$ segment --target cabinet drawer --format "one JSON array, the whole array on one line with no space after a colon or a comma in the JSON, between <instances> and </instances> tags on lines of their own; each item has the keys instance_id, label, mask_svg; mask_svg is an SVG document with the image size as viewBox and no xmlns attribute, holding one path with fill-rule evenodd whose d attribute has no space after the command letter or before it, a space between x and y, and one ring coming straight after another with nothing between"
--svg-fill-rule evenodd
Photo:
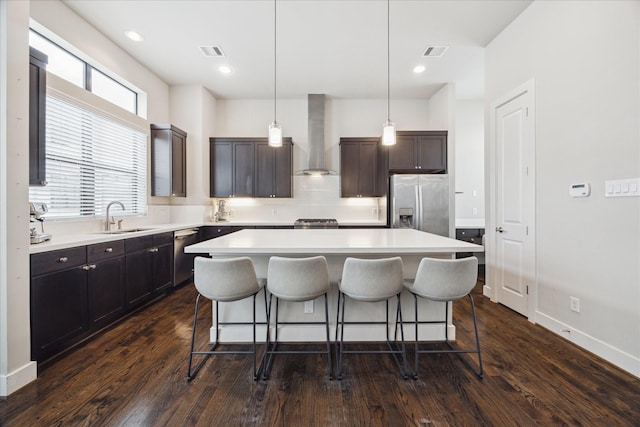
<instances>
[{"instance_id":1,"label":"cabinet drawer","mask_svg":"<svg viewBox=\"0 0 640 427\"><path fill-rule=\"evenodd\" d=\"M121 240L114 241L87 246L87 256L88 262L93 262L105 259L107 259L124 255L124 242L125 241Z\"/></svg>"},{"instance_id":2,"label":"cabinet drawer","mask_svg":"<svg viewBox=\"0 0 640 427\"><path fill-rule=\"evenodd\" d=\"M480 228L476 229L472 229L456 229L456 238L459 239L478 238L482 239L481 238L484 233L484 229Z\"/></svg>"},{"instance_id":3,"label":"cabinet drawer","mask_svg":"<svg viewBox=\"0 0 640 427\"><path fill-rule=\"evenodd\" d=\"M31 255L31 275L36 276L47 273L64 270L85 264L87 259L85 246L78 247L70 248L60 250Z\"/></svg>"},{"instance_id":4,"label":"cabinet drawer","mask_svg":"<svg viewBox=\"0 0 640 427\"><path fill-rule=\"evenodd\" d=\"M153 239L151 235L147 236L144 236L136 238L126 239L125 242L125 249L126 253L130 253L139 251L153 246Z\"/></svg>"},{"instance_id":5,"label":"cabinet drawer","mask_svg":"<svg viewBox=\"0 0 640 427\"><path fill-rule=\"evenodd\" d=\"M164 233L154 234L152 237L153 245L160 245L169 244L173 242L173 232L168 232Z\"/></svg>"}]
</instances>

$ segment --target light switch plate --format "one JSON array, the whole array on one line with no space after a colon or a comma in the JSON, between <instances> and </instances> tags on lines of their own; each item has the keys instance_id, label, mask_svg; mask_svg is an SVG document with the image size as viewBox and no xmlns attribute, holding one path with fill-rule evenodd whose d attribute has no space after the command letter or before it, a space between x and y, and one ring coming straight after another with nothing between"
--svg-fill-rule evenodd
<instances>
[{"instance_id":1,"label":"light switch plate","mask_svg":"<svg viewBox=\"0 0 640 427\"><path fill-rule=\"evenodd\" d=\"M631 178L633 179L615 180L611 180L605 181L605 197L634 197L640 196L640 178Z\"/></svg>"}]
</instances>

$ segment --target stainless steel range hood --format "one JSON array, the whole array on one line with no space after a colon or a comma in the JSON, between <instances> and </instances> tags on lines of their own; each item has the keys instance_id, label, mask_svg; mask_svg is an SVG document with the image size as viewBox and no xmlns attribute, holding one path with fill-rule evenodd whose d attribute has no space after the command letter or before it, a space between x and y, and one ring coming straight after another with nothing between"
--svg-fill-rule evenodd
<instances>
[{"instance_id":1,"label":"stainless steel range hood","mask_svg":"<svg viewBox=\"0 0 640 427\"><path fill-rule=\"evenodd\" d=\"M297 173L301 175L335 175L336 173L326 168L325 163L325 140L324 136L325 114L325 94L308 94L308 146L309 150L308 167Z\"/></svg>"}]
</instances>

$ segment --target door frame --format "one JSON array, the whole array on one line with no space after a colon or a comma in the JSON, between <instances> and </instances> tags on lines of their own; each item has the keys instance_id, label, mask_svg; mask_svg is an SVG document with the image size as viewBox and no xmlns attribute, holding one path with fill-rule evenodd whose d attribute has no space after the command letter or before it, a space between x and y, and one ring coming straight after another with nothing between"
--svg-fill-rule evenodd
<instances>
[{"instance_id":1,"label":"door frame","mask_svg":"<svg viewBox=\"0 0 640 427\"><path fill-rule=\"evenodd\" d=\"M526 244L531 246L528 251L532 258L527 264L528 280L527 317L532 323L536 323L536 311L538 299L537 238L537 173L535 79L533 78L509 91L490 103L489 112L490 118L486 168L488 172L488 204L489 208L485 233L486 267L486 279L483 294L488 297L494 302L498 302L498 287L496 282L497 264L497 246L496 215L498 207L497 193L498 187L496 168L497 162L497 148L496 113L497 109L512 100L526 93L530 95L530 104L528 108L528 117L533 125L531 129L531 138L525 154L530 180L530 194L528 194L527 217L528 234L530 238Z\"/></svg>"}]
</instances>

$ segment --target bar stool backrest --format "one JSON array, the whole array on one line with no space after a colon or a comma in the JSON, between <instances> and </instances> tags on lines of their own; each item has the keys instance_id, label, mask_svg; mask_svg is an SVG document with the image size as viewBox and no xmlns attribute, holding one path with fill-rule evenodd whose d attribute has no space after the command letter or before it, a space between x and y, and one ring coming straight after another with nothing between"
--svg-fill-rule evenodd
<instances>
[{"instance_id":1,"label":"bar stool backrest","mask_svg":"<svg viewBox=\"0 0 640 427\"><path fill-rule=\"evenodd\" d=\"M352 298L367 301L380 301L396 295L402 291L403 287L403 280L402 259L399 257L376 259L364 259L348 257L345 261L340 286L341 291Z\"/></svg>"},{"instance_id":2,"label":"bar stool backrest","mask_svg":"<svg viewBox=\"0 0 640 427\"><path fill-rule=\"evenodd\" d=\"M252 260L248 257L242 257L227 259L216 259L201 257L194 258L194 280L195 286L200 294L209 299L216 301L233 301L247 297L256 293L262 288L259 285Z\"/></svg>"},{"instance_id":3,"label":"bar stool backrest","mask_svg":"<svg viewBox=\"0 0 640 427\"><path fill-rule=\"evenodd\" d=\"M419 265L411 291L425 298L438 301L453 301L461 298L469 294L476 284L478 272L478 259L474 257L457 259L445 259L423 258Z\"/></svg>"},{"instance_id":4,"label":"bar stool backrest","mask_svg":"<svg viewBox=\"0 0 640 427\"><path fill-rule=\"evenodd\" d=\"M292 258L272 256L269 261L267 277L267 288L270 293L279 298L291 301L305 301L313 299L328 292L330 288L328 265L325 256L318 256L303 258Z\"/></svg>"}]
</instances>

